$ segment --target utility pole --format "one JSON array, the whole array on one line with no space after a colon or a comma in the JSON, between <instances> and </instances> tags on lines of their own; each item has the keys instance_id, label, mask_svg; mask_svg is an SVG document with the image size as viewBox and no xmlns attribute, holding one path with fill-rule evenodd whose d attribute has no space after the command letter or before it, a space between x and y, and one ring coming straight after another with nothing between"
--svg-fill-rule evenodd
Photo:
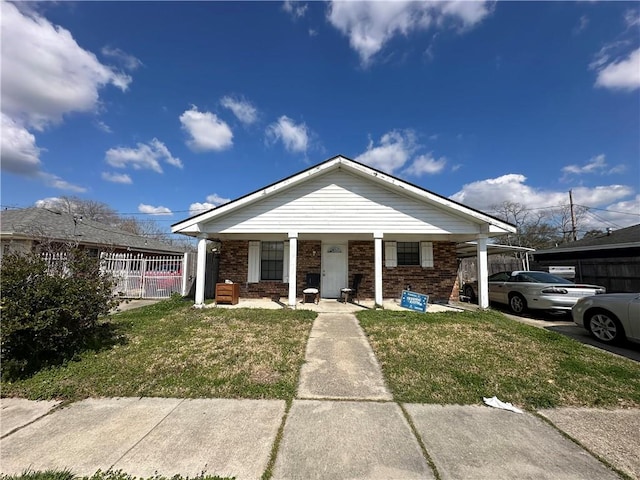
<instances>
[{"instance_id":1,"label":"utility pole","mask_svg":"<svg viewBox=\"0 0 640 480\"><path fill-rule=\"evenodd\" d=\"M572 190L570 190L569 193L570 204L571 224L572 224L571 237L574 242L577 240L577 234L576 219L572 195Z\"/></svg>"}]
</instances>

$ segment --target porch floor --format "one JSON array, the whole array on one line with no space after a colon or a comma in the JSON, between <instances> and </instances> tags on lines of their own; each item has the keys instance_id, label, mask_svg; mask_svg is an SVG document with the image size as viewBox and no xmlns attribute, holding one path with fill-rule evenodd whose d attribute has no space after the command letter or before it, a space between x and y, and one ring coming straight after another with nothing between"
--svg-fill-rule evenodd
<instances>
[{"instance_id":1,"label":"porch floor","mask_svg":"<svg viewBox=\"0 0 640 480\"><path fill-rule=\"evenodd\" d=\"M374 300L364 300L354 303L343 303L335 299L321 299L318 304L312 302L302 303L302 299L298 299L295 309L304 309L314 311L320 313L354 313L362 310L373 309L375 304ZM288 308L287 299L282 297L278 302L267 298L259 299L246 299L240 298L239 303L235 305L214 303L205 305L208 308L250 308L279 309ZM428 303L427 313L449 311L463 311L454 305L437 304ZM386 310L399 311L411 311L400 306L399 300L391 299L383 300L383 307Z\"/></svg>"}]
</instances>

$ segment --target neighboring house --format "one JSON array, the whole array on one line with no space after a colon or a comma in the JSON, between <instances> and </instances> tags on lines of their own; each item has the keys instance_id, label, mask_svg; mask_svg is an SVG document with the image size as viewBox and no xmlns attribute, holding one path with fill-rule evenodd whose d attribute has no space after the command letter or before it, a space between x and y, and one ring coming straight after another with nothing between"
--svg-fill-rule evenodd
<instances>
[{"instance_id":1,"label":"neighboring house","mask_svg":"<svg viewBox=\"0 0 640 480\"><path fill-rule=\"evenodd\" d=\"M114 253L121 253L128 252L133 254L152 255L176 255L184 253L184 248L173 246L157 240L133 234L108 225L69 214L56 212L43 208L32 208L6 210L0 211L0 259L3 254L11 252L26 252L31 251L44 244L55 249L56 245L78 245L96 256L103 252Z\"/></svg>"},{"instance_id":2,"label":"neighboring house","mask_svg":"<svg viewBox=\"0 0 640 480\"><path fill-rule=\"evenodd\" d=\"M575 268L575 281L606 286L608 292L640 292L640 224L617 230L610 230L606 233L599 236L586 238L548 249L536 251L533 255L534 261L532 268L541 269L553 266L567 266Z\"/></svg>"},{"instance_id":3,"label":"neighboring house","mask_svg":"<svg viewBox=\"0 0 640 480\"><path fill-rule=\"evenodd\" d=\"M207 240L220 241L219 279L240 283L240 297L287 297L289 306L295 306L304 289L306 274L321 273L321 298L340 298L340 289L351 285L354 274L364 274L359 291L359 298L372 298L380 306L384 298L399 298L403 289L410 285L412 290L429 295L432 300L448 300L458 295L456 244L463 241L476 241L482 279L486 279L487 238L515 232L515 227L500 220L342 156L338 156L216 208L174 224L171 231L199 238L196 282L196 306L203 303Z\"/></svg>"}]
</instances>

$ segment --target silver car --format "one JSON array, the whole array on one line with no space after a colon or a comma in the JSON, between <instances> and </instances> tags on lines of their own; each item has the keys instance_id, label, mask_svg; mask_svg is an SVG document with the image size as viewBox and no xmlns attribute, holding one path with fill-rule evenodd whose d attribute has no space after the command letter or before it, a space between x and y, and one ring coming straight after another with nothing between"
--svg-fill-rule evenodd
<instances>
[{"instance_id":1,"label":"silver car","mask_svg":"<svg viewBox=\"0 0 640 480\"><path fill-rule=\"evenodd\" d=\"M626 339L636 342L640 342L640 293L615 293L582 298L572 308L573 321L578 325L587 329L592 336L602 342L609 344L620 343Z\"/></svg>"},{"instance_id":2,"label":"silver car","mask_svg":"<svg viewBox=\"0 0 640 480\"><path fill-rule=\"evenodd\" d=\"M508 305L513 312L518 314L528 309L556 311L564 311L569 312L579 298L605 293L606 289L601 286L574 283L564 278L539 271L515 271L511 272L499 272L488 277L489 301ZM473 299L477 299L477 281L463 285L463 294Z\"/></svg>"}]
</instances>

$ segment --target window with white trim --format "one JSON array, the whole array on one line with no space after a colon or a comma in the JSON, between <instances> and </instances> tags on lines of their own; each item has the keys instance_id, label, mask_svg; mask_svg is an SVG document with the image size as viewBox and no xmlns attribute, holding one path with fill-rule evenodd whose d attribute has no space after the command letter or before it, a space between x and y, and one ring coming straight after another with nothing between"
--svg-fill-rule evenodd
<instances>
[{"instance_id":1,"label":"window with white trim","mask_svg":"<svg viewBox=\"0 0 640 480\"><path fill-rule=\"evenodd\" d=\"M257 283L261 281L279 281L287 283L289 274L289 242L277 241L250 241L248 252L248 270L247 283Z\"/></svg>"},{"instance_id":2,"label":"window with white trim","mask_svg":"<svg viewBox=\"0 0 640 480\"><path fill-rule=\"evenodd\" d=\"M414 266L420 266L424 268L434 268L433 246L433 242L403 242L387 241L385 244L385 267L391 267Z\"/></svg>"},{"instance_id":3,"label":"window with white trim","mask_svg":"<svg viewBox=\"0 0 640 480\"><path fill-rule=\"evenodd\" d=\"M260 280L283 280L283 264L284 242L264 241L266 242L261 242L261 271Z\"/></svg>"}]
</instances>

